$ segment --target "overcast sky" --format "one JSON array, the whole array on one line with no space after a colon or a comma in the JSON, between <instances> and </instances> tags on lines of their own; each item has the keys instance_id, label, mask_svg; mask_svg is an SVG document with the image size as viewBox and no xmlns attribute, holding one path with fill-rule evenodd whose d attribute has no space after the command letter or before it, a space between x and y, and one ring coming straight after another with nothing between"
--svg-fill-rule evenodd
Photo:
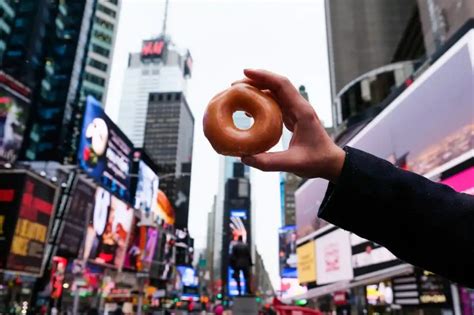
<instances>
[{"instance_id":1,"label":"overcast sky","mask_svg":"<svg viewBox=\"0 0 474 315\"><path fill-rule=\"evenodd\" d=\"M306 86L312 104L317 110L322 120L329 123L331 119L330 108L330 97L324 7L324 0L170 0L167 31L177 45L190 49L194 61L192 78L189 82L187 99L195 118L194 146L189 227L197 248L206 247L207 214L212 208L213 196L217 193L218 171L218 156L212 149L202 132L202 116L208 102L218 92L228 87L231 82L241 78L243 68L264 68L286 75L297 86L301 84ZM117 117L123 79L129 52L140 51L142 40L158 35L162 29L165 0L123 0L106 111L114 121ZM280 222L279 176L275 173L266 174L254 171L252 175L252 190L254 206L256 210L256 245L263 258L274 285L278 290L278 229Z\"/></svg>"}]
</instances>

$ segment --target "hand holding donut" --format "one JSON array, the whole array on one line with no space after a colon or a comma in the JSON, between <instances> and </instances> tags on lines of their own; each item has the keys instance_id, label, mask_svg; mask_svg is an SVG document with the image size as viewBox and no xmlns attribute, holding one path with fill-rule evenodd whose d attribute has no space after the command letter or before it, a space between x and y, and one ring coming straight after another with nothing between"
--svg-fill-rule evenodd
<instances>
[{"instance_id":1,"label":"hand holding donut","mask_svg":"<svg viewBox=\"0 0 474 315\"><path fill-rule=\"evenodd\" d=\"M335 144L326 132L313 108L300 94L287 78L264 70L254 70L246 69L244 73L246 78L234 83L233 87L241 84L245 84L254 87L274 99L281 109L284 124L293 134L289 147L287 151L242 155L242 161L246 164L264 171L280 171L291 172L303 177L309 178L320 177L336 183L345 160L345 152ZM262 148L259 152L264 152L270 148ZM255 120L255 125L259 122Z\"/></svg>"}]
</instances>

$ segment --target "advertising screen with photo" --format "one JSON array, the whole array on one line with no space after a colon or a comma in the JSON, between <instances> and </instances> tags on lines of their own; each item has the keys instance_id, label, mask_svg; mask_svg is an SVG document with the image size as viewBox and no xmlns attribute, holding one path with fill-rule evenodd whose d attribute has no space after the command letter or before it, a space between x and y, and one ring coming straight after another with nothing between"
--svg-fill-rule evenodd
<instances>
[{"instance_id":1,"label":"advertising screen with photo","mask_svg":"<svg viewBox=\"0 0 474 315\"><path fill-rule=\"evenodd\" d=\"M158 195L159 179L155 172L143 161L139 161L139 165L138 180L137 187L135 195L135 208L145 212L150 212L159 213L157 208L158 206Z\"/></svg>"},{"instance_id":2,"label":"advertising screen with photo","mask_svg":"<svg viewBox=\"0 0 474 315\"><path fill-rule=\"evenodd\" d=\"M451 163L459 163L474 156L474 114L473 107L474 91L473 87L474 77L472 58L474 51L474 43L471 31L462 38L423 73L373 120L348 142L348 146L357 148L389 161L398 167L432 178L436 176ZM315 230L314 224L319 206L327 188L327 180L313 179L305 183L296 193L296 209L298 236L312 234Z\"/></svg>"},{"instance_id":3,"label":"advertising screen with photo","mask_svg":"<svg viewBox=\"0 0 474 315\"><path fill-rule=\"evenodd\" d=\"M95 194L95 201L93 215L88 225L84 253L84 258L98 264L108 265L119 269L122 268L126 252L128 237L131 230L134 217L134 209L124 202L120 200L101 187L98 187Z\"/></svg>"},{"instance_id":4,"label":"advertising screen with photo","mask_svg":"<svg viewBox=\"0 0 474 315\"><path fill-rule=\"evenodd\" d=\"M77 257L82 246L86 227L87 221L92 214L94 206L96 186L85 180L80 178L76 182L71 193L71 200L65 214L63 226L59 237L60 241L58 247L58 255L66 257Z\"/></svg>"},{"instance_id":5,"label":"advertising screen with photo","mask_svg":"<svg viewBox=\"0 0 474 315\"><path fill-rule=\"evenodd\" d=\"M353 274L351 254L350 232L339 229L321 237L316 240L316 251L317 283L322 285L339 281L347 281L353 279Z\"/></svg>"},{"instance_id":6,"label":"advertising screen with photo","mask_svg":"<svg viewBox=\"0 0 474 315\"><path fill-rule=\"evenodd\" d=\"M82 130L78 154L78 162L80 166L86 173L97 181L102 186L124 200L130 200L130 172L132 164L133 152L133 144L114 123L110 119L105 113L99 102L89 95L87 98Z\"/></svg>"},{"instance_id":7,"label":"advertising screen with photo","mask_svg":"<svg viewBox=\"0 0 474 315\"><path fill-rule=\"evenodd\" d=\"M11 87L5 84L4 80L0 80L0 162L11 163L16 161L18 153L22 145L29 112L29 99L19 93L15 92ZM5 78L3 72L0 71L0 78ZM13 81L12 84L16 84Z\"/></svg>"},{"instance_id":8,"label":"advertising screen with photo","mask_svg":"<svg viewBox=\"0 0 474 315\"><path fill-rule=\"evenodd\" d=\"M280 272L280 277L285 278L297 278L297 269L296 240L297 238L296 233L296 229L294 225L284 227L279 230L279 250Z\"/></svg>"},{"instance_id":9,"label":"advertising screen with photo","mask_svg":"<svg viewBox=\"0 0 474 315\"><path fill-rule=\"evenodd\" d=\"M47 241L49 234L50 223L54 214L54 206L58 188L42 178L23 172L0 174L0 176L0 221L0 235L3 234L4 238L0 245L5 249L9 246L9 250L3 250L0 254L0 268L11 271L28 273L35 275L41 275L43 266L43 258ZM15 207L4 208L8 204Z\"/></svg>"},{"instance_id":10,"label":"advertising screen with photo","mask_svg":"<svg viewBox=\"0 0 474 315\"><path fill-rule=\"evenodd\" d=\"M230 211L230 224L229 224L231 239L230 237L229 252L229 257L232 252L233 245L237 243L240 237L242 237L242 242L248 244L249 239L250 227L249 217L248 210L242 209L235 209ZM228 279L227 279L229 295L234 296L239 294L238 289L236 278L238 277L240 279L241 287L242 292L245 292L248 284L246 282L242 271L238 276L235 272L232 267L228 267Z\"/></svg>"}]
</instances>

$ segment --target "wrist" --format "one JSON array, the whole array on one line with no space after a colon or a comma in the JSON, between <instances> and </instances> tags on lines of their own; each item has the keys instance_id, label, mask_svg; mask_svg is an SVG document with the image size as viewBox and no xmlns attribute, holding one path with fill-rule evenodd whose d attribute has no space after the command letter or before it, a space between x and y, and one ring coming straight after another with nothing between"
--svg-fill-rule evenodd
<instances>
[{"instance_id":1,"label":"wrist","mask_svg":"<svg viewBox=\"0 0 474 315\"><path fill-rule=\"evenodd\" d=\"M332 151L329 156L328 163L328 173L326 177L326 179L335 184L337 183L342 171L346 157L346 152L341 148L334 144L334 148L330 151Z\"/></svg>"}]
</instances>

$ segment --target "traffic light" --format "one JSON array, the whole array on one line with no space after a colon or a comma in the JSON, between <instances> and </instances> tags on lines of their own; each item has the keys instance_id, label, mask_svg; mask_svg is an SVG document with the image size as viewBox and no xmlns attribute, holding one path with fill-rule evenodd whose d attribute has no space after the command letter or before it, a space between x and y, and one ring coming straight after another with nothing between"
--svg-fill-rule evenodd
<instances>
[{"instance_id":1,"label":"traffic light","mask_svg":"<svg viewBox=\"0 0 474 315\"><path fill-rule=\"evenodd\" d=\"M222 293L218 293L216 296L217 299L220 300L224 297L223 296Z\"/></svg>"},{"instance_id":2,"label":"traffic light","mask_svg":"<svg viewBox=\"0 0 474 315\"><path fill-rule=\"evenodd\" d=\"M307 304L307 300L305 299L299 299L301 300L296 300L295 303L297 306L305 306Z\"/></svg>"},{"instance_id":3,"label":"traffic light","mask_svg":"<svg viewBox=\"0 0 474 315\"><path fill-rule=\"evenodd\" d=\"M262 302L262 298L260 297L256 297L256 301L257 303L261 303Z\"/></svg>"}]
</instances>

